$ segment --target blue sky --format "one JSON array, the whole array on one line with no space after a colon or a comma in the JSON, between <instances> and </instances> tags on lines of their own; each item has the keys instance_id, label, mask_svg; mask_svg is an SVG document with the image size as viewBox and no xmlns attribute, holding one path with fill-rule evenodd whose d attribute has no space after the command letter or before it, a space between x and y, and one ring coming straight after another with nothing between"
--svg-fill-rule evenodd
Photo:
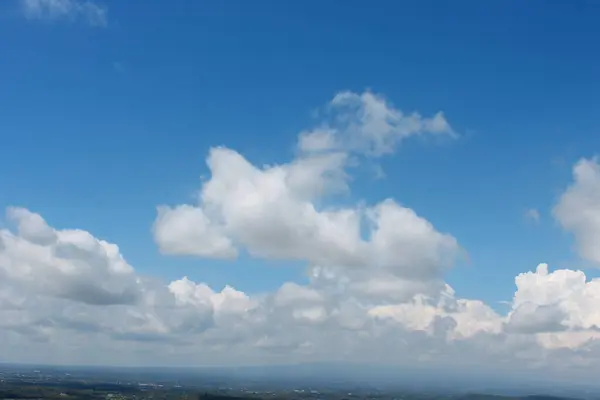
<instances>
[{"instance_id":1,"label":"blue sky","mask_svg":"<svg viewBox=\"0 0 600 400\"><path fill-rule=\"evenodd\" d=\"M0 170L0 207L19 206L40 214L54 227L83 229L118 245L127 260L138 272L172 280L185 275L219 289L227 283L249 294L274 290L287 280L304 282L304 263L266 261L245 256L235 261L160 256L150 231L158 205L191 202L200 187L200 176L209 174L205 162L210 147L221 145L234 149L256 165L284 163L293 158L297 133L314 125L314 111L324 106L338 91L382 93L398 109L429 115L441 110L460 138L439 144L407 139L393 155L379 159L386 178L376 180L367 166L360 167L352 182L351 200L373 204L389 196L432 222L439 231L451 233L470 255L471 263L461 262L445 277L461 297L481 299L494 308L503 309L497 302L511 299L515 291L514 276L547 261L552 268L581 268L584 264L572 250L573 242L550 215L550 210L572 179L571 168L580 157L592 157L600 146L597 111L600 100L600 53L595 51L600 35L600 3L589 1L382 1L371 4L361 1L192 1L98 2L107 12L105 26L92 26L80 18L25 18L20 1L9 0L0 4ZM524 213L532 207L540 211L540 223L527 220Z\"/></svg>"},{"instance_id":2,"label":"blue sky","mask_svg":"<svg viewBox=\"0 0 600 400\"><path fill-rule=\"evenodd\" d=\"M23 205L42 214L56 226L79 226L118 243L131 264L171 278L182 272L218 285L230 282L249 291L271 287L284 278L298 278L296 271L258 264L251 270L244 265L160 258L154 248L149 228L157 205L192 197L205 170L204 158L210 145L233 147L257 163L283 162L291 156L295 134L311 124L311 111L323 105L336 91L371 89L385 94L398 108L428 114L442 109L462 139L447 146L415 146L412 142L382 162L387 179L355 183L353 193L371 203L387 195L415 209L444 231L451 231L469 252L473 264L455 271L449 278L462 295L500 300L512 297L515 272L527 270L543 260L555 265L570 262L569 244L546 213L570 176L570 163L600 146L595 115L598 100L600 57L593 49L600 33L595 23L600 7L592 2L494 2L462 1L451 6L433 2L382 2L380 6L364 7L364 2L350 1L345 3L248 1L173 2L147 1L141 9L138 4L107 1L110 17L106 28L91 29L82 23L31 22L15 15L18 3L3 2L0 35L3 62L0 68L4 81L0 97L0 131L4 137L0 165L7 173L0 178L0 205ZM531 206L543 213L540 227L527 224L522 215Z\"/></svg>"}]
</instances>

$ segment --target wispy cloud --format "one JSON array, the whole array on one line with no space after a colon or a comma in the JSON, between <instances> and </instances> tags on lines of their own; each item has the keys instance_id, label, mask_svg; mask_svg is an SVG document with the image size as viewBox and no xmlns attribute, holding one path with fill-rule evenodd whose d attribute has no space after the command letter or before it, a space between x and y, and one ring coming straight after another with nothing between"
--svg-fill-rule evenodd
<instances>
[{"instance_id":1,"label":"wispy cloud","mask_svg":"<svg viewBox=\"0 0 600 400\"><path fill-rule=\"evenodd\" d=\"M535 208L531 208L526 210L524 215L527 220L535 223L539 223L541 218L540 212L536 209Z\"/></svg>"},{"instance_id":2,"label":"wispy cloud","mask_svg":"<svg viewBox=\"0 0 600 400\"><path fill-rule=\"evenodd\" d=\"M99 27L103 27L107 25L107 8L89 0L20 0L25 16L30 19L63 20L82 20L92 26Z\"/></svg>"}]
</instances>

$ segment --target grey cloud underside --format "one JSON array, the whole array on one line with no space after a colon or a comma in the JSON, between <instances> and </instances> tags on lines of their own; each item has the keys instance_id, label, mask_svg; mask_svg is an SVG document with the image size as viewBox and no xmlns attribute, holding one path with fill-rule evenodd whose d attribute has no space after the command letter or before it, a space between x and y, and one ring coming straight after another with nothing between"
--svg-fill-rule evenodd
<instances>
[{"instance_id":1,"label":"grey cloud underside","mask_svg":"<svg viewBox=\"0 0 600 400\"><path fill-rule=\"evenodd\" d=\"M231 148L213 148L206 159L211 175L201 186L196 203L160 207L152 229L156 243L164 254L229 259L233 261L242 250L258 258L305 261L307 268L307 284L285 282L272 292L249 295L229 286L219 291L184 277L167 283L139 274L126 260L117 246L82 230L50 227L40 214L18 207L6 210L11 227L0 231L0 350L7 360L114 364L236 364L331 361L462 367L497 364L512 368L540 368L555 371L597 366L600 317L596 311L600 293L600 280L587 280L584 272L564 269L550 272L545 264L515 277L516 290L508 313L500 314L479 300L459 298L444 280L444 273L453 266L461 246L450 233L439 232L432 223L392 198L374 204L334 207L335 196L350 190L350 160L354 156L377 159L413 137L459 137L441 113L430 118L400 112L380 95L341 93L328 106L329 120L299 135L297 157L286 164L257 167ZM563 227L574 234L582 258L600 264L591 245L600 231L600 196L600 172L595 160L582 160L574 167L574 181L555 206L554 215Z\"/></svg>"}]
</instances>

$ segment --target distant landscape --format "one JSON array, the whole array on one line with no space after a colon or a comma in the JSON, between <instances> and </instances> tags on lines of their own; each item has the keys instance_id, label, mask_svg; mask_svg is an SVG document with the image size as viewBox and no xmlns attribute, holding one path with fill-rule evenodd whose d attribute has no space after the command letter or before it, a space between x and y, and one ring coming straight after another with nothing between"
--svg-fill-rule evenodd
<instances>
[{"instance_id":1,"label":"distant landscape","mask_svg":"<svg viewBox=\"0 0 600 400\"><path fill-rule=\"evenodd\" d=\"M226 368L197 369L68 367L18 365L0 365L0 399L94 399L113 400L136 399L185 399L230 400L248 399L327 400L375 399L380 400L429 400L433 399L466 400L488 399L492 400L515 399L537 400L586 399L600 398L600 391L566 388L561 389L549 386L545 388L524 387L486 388L444 388L437 379L432 379L429 386L418 382L413 385L400 383L405 380L398 376L398 384L372 385L353 383L339 379L331 381L312 379L300 368L288 367L289 371L296 370L300 372L295 376L288 375L284 380L281 367L259 368Z\"/></svg>"}]
</instances>

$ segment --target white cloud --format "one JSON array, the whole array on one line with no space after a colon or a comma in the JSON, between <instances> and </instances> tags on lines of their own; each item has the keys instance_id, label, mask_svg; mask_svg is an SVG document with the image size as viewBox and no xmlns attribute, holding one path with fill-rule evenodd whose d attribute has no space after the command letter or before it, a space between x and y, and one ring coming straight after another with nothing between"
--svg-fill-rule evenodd
<instances>
[{"instance_id":1,"label":"white cloud","mask_svg":"<svg viewBox=\"0 0 600 400\"><path fill-rule=\"evenodd\" d=\"M50 337L58 330L102 334L115 340L168 341L186 341L182 336L205 331L223 315L244 313L253 307L253 301L244 294L226 286L221 292L215 292L206 285L193 283L186 278L165 284L140 276L124 259L116 245L96 238L86 231L66 229L59 230L49 227L42 217L22 208L9 208L7 217L14 222L16 233L5 229L0 231L0 301L0 327L38 337Z\"/></svg>"},{"instance_id":2,"label":"white cloud","mask_svg":"<svg viewBox=\"0 0 600 400\"><path fill-rule=\"evenodd\" d=\"M222 233L223 229L209 220L202 209L186 205L182 205L174 208L163 206L158 208L158 215L153 227L155 238L161 252L165 254L185 254L217 258L237 258L237 251L233 246L231 240Z\"/></svg>"},{"instance_id":3,"label":"white cloud","mask_svg":"<svg viewBox=\"0 0 600 400\"><path fill-rule=\"evenodd\" d=\"M333 327L355 332L357 341L365 335L374 339L388 329L406 332L418 332L431 340L449 343L470 343L486 354L497 354L498 349L524 342L539 347L534 357L531 350L519 352L524 358L537 357L543 352L564 349L578 349L593 343L596 337L595 315L586 305L596 297L596 281L586 282L582 272L562 270L549 273L544 263L534 272L516 276L517 290L508 315L500 315L481 301L456 298L453 291L443 280L444 270L452 265L459 248L456 239L449 234L438 232L431 223L392 199L386 199L372 206L330 207L327 196L349 190L349 159L353 153L379 156L393 151L398 142L409 137L426 133L457 137L441 113L430 119L425 119L416 114L407 116L392 107L382 97L367 92L363 94L341 93L328 105L333 121L312 131L302 132L298 137L299 154L291 163L260 168L253 166L241 155L233 150L220 148L211 150L207 163L212 174L201 188L197 204L177 207L189 207L206 216L209 225L225 236L236 249L244 249L256 257L303 260L309 264L310 284L306 287L287 283L267 302L273 319L280 309L288 310L281 317L289 324ZM208 231L204 223L194 229L192 219L183 219L191 224L179 228L190 233L184 235L172 234L183 239L181 247L190 250L171 253L192 254L215 240L212 234L202 237ZM267 343L292 346L293 339L260 339L263 347ZM539 221L539 212L531 208L525 216ZM488 345L480 341L487 336Z\"/></svg>"},{"instance_id":4,"label":"white cloud","mask_svg":"<svg viewBox=\"0 0 600 400\"><path fill-rule=\"evenodd\" d=\"M581 257L600 266L600 229L600 167L596 159L580 159L573 168L574 182L562 195L553 210L553 214L562 227L574 235L578 252Z\"/></svg>"},{"instance_id":5,"label":"white cloud","mask_svg":"<svg viewBox=\"0 0 600 400\"><path fill-rule=\"evenodd\" d=\"M432 117L426 118L417 113L406 114L392 105L382 96L368 91L361 94L347 91L336 94L327 107L327 113L329 120L313 130L302 132L299 137L299 149L308 152L315 152L331 150L340 150L377 157L386 154L393 153L398 144L409 137L424 135L444 136L456 139L457 135L453 130L442 112L438 112Z\"/></svg>"},{"instance_id":6,"label":"white cloud","mask_svg":"<svg viewBox=\"0 0 600 400\"><path fill-rule=\"evenodd\" d=\"M543 346L575 348L579 347L589 341L599 337L600 321L600 313L596 306L600 298L600 279L587 280L584 272L565 269L549 272L547 264L540 264L534 272L523 273L514 278L517 286L512 305L512 310L507 317L507 327L511 332L532 333L540 333L537 338Z\"/></svg>"},{"instance_id":7,"label":"white cloud","mask_svg":"<svg viewBox=\"0 0 600 400\"><path fill-rule=\"evenodd\" d=\"M92 304L114 304L134 302L139 294L137 281L132 269L122 257L117 246L95 238L85 231L77 230L55 230L49 227L40 216L21 208L8 208L8 216L17 226L17 235L5 230L0 230L0 258L5 278L22 286L24 290L31 290Z\"/></svg>"},{"instance_id":8,"label":"white cloud","mask_svg":"<svg viewBox=\"0 0 600 400\"><path fill-rule=\"evenodd\" d=\"M211 148L207 161L211 176L201 186L196 204L159 207L153 230L155 240L164 254L233 259L242 250L257 258L304 261L307 266L307 283L284 282L272 292L248 294L226 285L221 291L185 277L167 283L139 274L124 258L117 246L82 230L51 227L41 216L23 208L9 208L7 212L12 228L0 230L0 351L7 361L32 361L85 363L194 365L199 363L234 364L328 361L395 363L411 367L416 364L446 366L499 364L518 371L543 365L544 370L566 371L571 366L599 367L600 279L588 280L583 272L565 269L550 272L546 264L515 277L516 291L505 316L480 300L460 298L444 280L444 272L452 266L460 245L451 234L438 231L432 223L392 198L368 205L333 207L335 196L349 192L349 157L358 147L329 148L321 141L286 164L257 167L231 148ZM561 199L554 212L564 226L574 232L584 256L593 260L594 220L595 163L578 163L574 182ZM419 123L432 132L447 131L447 123L438 120ZM363 135L389 131L378 123L364 122ZM334 100L333 105L352 103L365 96L344 94ZM360 103L356 120L365 119Z\"/></svg>"},{"instance_id":9,"label":"white cloud","mask_svg":"<svg viewBox=\"0 0 600 400\"><path fill-rule=\"evenodd\" d=\"M600 278L588 280L584 272L566 269L549 272L547 264L540 264L535 272L520 274L515 280L517 288L512 305L512 310L507 317L506 326L507 331L535 334L537 340L544 348L578 348L592 345L600 336L600 314L597 309L596 305L600 299ZM563 228L574 235L577 254L594 265L600 266L600 252L597 247L600 242L600 167L595 159L580 159L573 167L574 182L567 187L552 210L552 214ZM531 217L538 214L529 213Z\"/></svg>"},{"instance_id":10,"label":"white cloud","mask_svg":"<svg viewBox=\"0 0 600 400\"><path fill-rule=\"evenodd\" d=\"M375 267L378 274L416 281L433 279L445 267L450 266L458 250L457 240L450 235L438 232L432 225L413 211L390 198L370 207L341 207L325 206L327 197L348 191L348 149L303 153L289 163L259 168L248 162L241 154L226 148L212 148L206 162L212 176L202 185L197 205L161 206L154 228L155 240L163 252L173 254L198 255L208 257L233 257L237 252L236 248L245 248L252 256L279 259L302 260L312 264L363 270L368 266ZM353 126L343 134L376 137L378 152L385 141L387 152L395 140L425 131L447 134L451 131L448 124L437 117L431 120L423 120L415 115L407 117L411 122L405 121L401 112L389 107L381 97L367 92L362 95L345 92L336 96L331 104L345 109L337 118ZM356 122L347 122L352 112L359 114ZM316 141L309 147L324 149L323 142ZM306 136L300 133L299 144L306 144ZM349 144L355 139L348 137Z\"/></svg>"},{"instance_id":11,"label":"white cloud","mask_svg":"<svg viewBox=\"0 0 600 400\"><path fill-rule=\"evenodd\" d=\"M40 349L39 357L48 357L56 351L69 352L69 362L191 364L190 355L224 364L294 361L326 361L337 360L393 362L408 365L415 362L446 362L447 358L460 356L461 362L490 362L509 351L515 365L531 365L563 349L570 349L576 357L588 354L598 335L596 328L600 318L595 306L600 298L600 280L587 281L580 271L558 270L550 273L544 263L535 271L517 276L512 311L504 317L479 300L460 299L442 279L442 269L433 275L426 265L442 261L417 258L404 250L396 254L424 267L425 274L399 274L396 269L407 268L401 261L393 262L391 270L382 262L350 268L342 266L310 267L308 284L284 283L277 291L250 296L229 286L219 291L186 278L164 283L141 276L125 261L117 246L99 239L84 231L52 228L38 215L22 208L10 208L7 213L14 224L14 231L0 230L0 335L10 335L11 344ZM16 354L6 349L14 361L24 361L25 354ZM428 230L412 230L411 237ZM567 367L571 359L560 359Z\"/></svg>"},{"instance_id":12,"label":"white cloud","mask_svg":"<svg viewBox=\"0 0 600 400\"><path fill-rule=\"evenodd\" d=\"M90 0L20 0L26 17L32 19L42 19L57 20L62 19L75 20L79 19L83 20L92 26L97 26L102 27L107 25L107 9L104 7Z\"/></svg>"}]
</instances>

